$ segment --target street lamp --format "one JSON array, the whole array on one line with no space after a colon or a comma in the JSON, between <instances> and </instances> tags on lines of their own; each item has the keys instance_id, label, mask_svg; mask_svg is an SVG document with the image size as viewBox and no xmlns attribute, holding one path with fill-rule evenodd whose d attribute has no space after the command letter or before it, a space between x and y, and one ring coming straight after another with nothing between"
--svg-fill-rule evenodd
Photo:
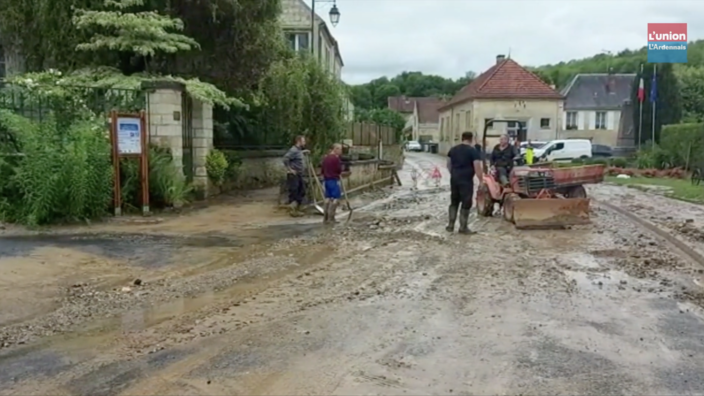
<instances>
[{"instance_id":1,"label":"street lamp","mask_svg":"<svg viewBox=\"0 0 704 396\"><path fill-rule=\"evenodd\" d=\"M316 3L332 3L333 5L329 13L330 21L333 27L337 26L339 22L340 16L340 12L336 4L336 0L311 0L311 40L311 53L314 54L315 53L315 49L313 44L315 41L314 37L315 33L316 18L315 7Z\"/></svg>"}]
</instances>

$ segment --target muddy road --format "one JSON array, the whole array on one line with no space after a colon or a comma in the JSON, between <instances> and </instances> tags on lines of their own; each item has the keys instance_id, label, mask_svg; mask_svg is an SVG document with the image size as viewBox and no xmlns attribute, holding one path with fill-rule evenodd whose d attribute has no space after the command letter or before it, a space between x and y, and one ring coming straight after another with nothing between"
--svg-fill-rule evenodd
<instances>
[{"instance_id":1,"label":"muddy road","mask_svg":"<svg viewBox=\"0 0 704 396\"><path fill-rule=\"evenodd\" d=\"M593 205L593 224L560 231L517 231L500 219L471 219L476 236L447 235L444 230L449 193L444 185L437 189L420 177L417 190L410 191L412 168L420 176L445 159L427 154L411 154L401 175L404 185L356 211L354 222L328 229L315 217L294 222L255 201L236 207L223 205L155 224L102 225L85 234L0 238L0 394L5 395L328 395L375 395L416 394L451 395L674 394L704 394L703 266L667 239L598 204ZM627 208L632 213L647 202L641 217L698 252L700 248L696 231L677 231L681 225L698 230L698 221L680 217L702 209L619 187L600 185L589 190L597 199Z\"/></svg>"}]
</instances>

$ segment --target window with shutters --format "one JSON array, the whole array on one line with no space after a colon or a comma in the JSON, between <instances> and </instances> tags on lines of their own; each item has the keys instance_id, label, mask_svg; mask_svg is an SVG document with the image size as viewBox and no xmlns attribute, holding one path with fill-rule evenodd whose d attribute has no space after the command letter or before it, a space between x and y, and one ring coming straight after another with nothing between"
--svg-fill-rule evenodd
<instances>
[{"instance_id":1,"label":"window with shutters","mask_svg":"<svg viewBox=\"0 0 704 396\"><path fill-rule=\"evenodd\" d=\"M607 121L607 113L605 112L596 112L595 123L595 129L600 129L604 130L606 129Z\"/></svg>"},{"instance_id":2,"label":"window with shutters","mask_svg":"<svg viewBox=\"0 0 704 396\"><path fill-rule=\"evenodd\" d=\"M575 111L571 111L566 113L566 129L569 130L576 130L578 129L577 122L577 112Z\"/></svg>"}]
</instances>

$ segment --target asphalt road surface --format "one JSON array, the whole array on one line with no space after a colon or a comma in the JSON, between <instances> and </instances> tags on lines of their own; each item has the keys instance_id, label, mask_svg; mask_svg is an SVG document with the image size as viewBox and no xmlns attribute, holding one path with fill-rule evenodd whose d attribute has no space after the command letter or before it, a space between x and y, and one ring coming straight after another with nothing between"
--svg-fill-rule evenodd
<instances>
[{"instance_id":1,"label":"asphalt road surface","mask_svg":"<svg viewBox=\"0 0 704 396\"><path fill-rule=\"evenodd\" d=\"M357 210L353 222L328 229L319 224L320 218L281 220L246 231L180 235L164 226L152 234L133 229L126 235L0 238L0 291L3 302L0 317L0 395L421 395L687 395L704 394L704 344L702 314L702 263L676 246L685 244L694 253L703 251L699 220L704 213L700 207L674 201L655 194L607 185L591 187L593 224L564 230L518 231L500 218L470 219L476 236L449 234L444 231L449 194L443 157L424 153L410 153L401 176L404 186ZM662 231L658 234L599 202L617 205ZM428 177L437 165L444 176L438 189Z\"/></svg>"}]
</instances>

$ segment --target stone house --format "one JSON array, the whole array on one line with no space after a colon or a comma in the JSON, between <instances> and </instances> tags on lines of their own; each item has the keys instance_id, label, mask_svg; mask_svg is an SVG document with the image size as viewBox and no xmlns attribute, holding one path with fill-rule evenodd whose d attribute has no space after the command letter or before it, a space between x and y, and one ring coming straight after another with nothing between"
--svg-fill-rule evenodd
<instances>
[{"instance_id":1,"label":"stone house","mask_svg":"<svg viewBox=\"0 0 704 396\"><path fill-rule=\"evenodd\" d=\"M406 124L404 130L409 140L413 140L427 142L439 142L440 135L439 126L439 117L438 108L444 103L442 99L435 97L413 97L399 96L397 97L388 97L387 102L388 108L396 111L402 114L406 120Z\"/></svg>"},{"instance_id":2,"label":"stone house","mask_svg":"<svg viewBox=\"0 0 704 396\"><path fill-rule=\"evenodd\" d=\"M622 124L621 120L625 104L630 100L631 91L636 75L628 74L603 73L603 74L577 74L561 92L565 97L563 117L563 123L566 131L561 135L565 138L589 138L593 143L614 146L619 145L619 132ZM626 116L631 117L631 113L627 113Z\"/></svg>"},{"instance_id":3,"label":"stone house","mask_svg":"<svg viewBox=\"0 0 704 396\"><path fill-rule=\"evenodd\" d=\"M338 42L333 36L324 19L315 13L315 24L311 20L312 9L302 0L282 0L282 13L280 21L286 40L292 50L311 53L320 63L322 67L341 81L342 69L344 65ZM354 108L348 96L345 96L345 113L351 121L354 116Z\"/></svg>"},{"instance_id":4,"label":"stone house","mask_svg":"<svg viewBox=\"0 0 704 396\"><path fill-rule=\"evenodd\" d=\"M444 154L454 145L460 142L460 135L466 131L476 132L477 139L481 140L485 122L489 119L512 119L524 123L524 139L541 140L555 139L562 127L564 96L534 74L511 59L499 54L494 65L460 90L453 98L438 109L440 121L440 153ZM507 133L516 137L521 132L518 123L500 123L490 126L492 135ZM498 142L498 138L489 138L486 145L490 147Z\"/></svg>"},{"instance_id":5,"label":"stone house","mask_svg":"<svg viewBox=\"0 0 704 396\"><path fill-rule=\"evenodd\" d=\"M390 97L387 98L387 108L393 110L402 114L407 122L409 121L412 116L414 112L415 105L415 101L420 98L412 97L407 97L404 95L400 96Z\"/></svg>"}]
</instances>

